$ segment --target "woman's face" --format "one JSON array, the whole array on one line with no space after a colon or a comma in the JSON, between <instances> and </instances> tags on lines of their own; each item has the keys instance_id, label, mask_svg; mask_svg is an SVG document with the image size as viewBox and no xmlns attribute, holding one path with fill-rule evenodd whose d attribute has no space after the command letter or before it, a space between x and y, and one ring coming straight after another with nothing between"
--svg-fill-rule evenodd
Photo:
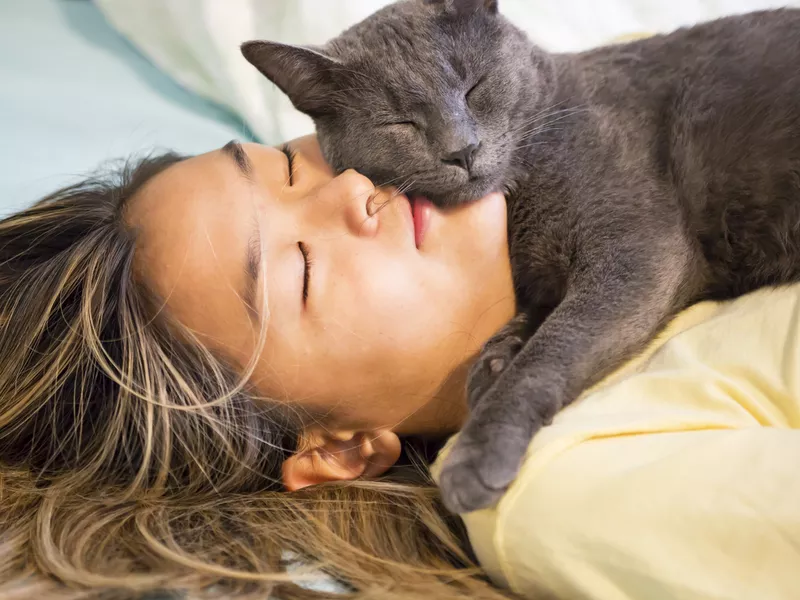
<instances>
[{"instance_id":1,"label":"woman's face","mask_svg":"<svg viewBox=\"0 0 800 600\"><path fill-rule=\"evenodd\" d=\"M298 406L334 429L390 428L397 433L441 433L456 429L464 418L463 367L480 345L512 316L514 308L506 234L506 208L502 195L490 196L467 206L444 212L420 204L416 221L408 198L392 188L375 188L371 181L351 170L335 177L323 159L314 136L290 142L292 169L283 150L254 144L234 145L180 162L152 180L131 204L127 220L138 229L137 269L164 299L168 310L212 347L245 366L258 350L262 322L266 323L262 349L256 358L251 380L262 395Z\"/></svg>"}]
</instances>

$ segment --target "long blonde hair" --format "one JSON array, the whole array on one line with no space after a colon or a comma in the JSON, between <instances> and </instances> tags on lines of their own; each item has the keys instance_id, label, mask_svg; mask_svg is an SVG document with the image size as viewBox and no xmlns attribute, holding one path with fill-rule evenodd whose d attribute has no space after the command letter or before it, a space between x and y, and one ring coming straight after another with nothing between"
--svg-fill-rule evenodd
<instances>
[{"instance_id":1,"label":"long blonde hair","mask_svg":"<svg viewBox=\"0 0 800 600\"><path fill-rule=\"evenodd\" d=\"M291 555L346 582L346 597L392 599L507 598L490 586L471 563L430 482L401 483L390 480L321 486L290 494L279 485L280 466L296 439L299 423L285 406L255 403L240 373L209 351L164 310L133 273L135 234L124 224L125 203L151 178L182 159L168 153L124 165L113 174L91 179L53 194L27 210L0 221L0 598L136 599L154 593L191 598L342 598L329 592L314 592L295 583L320 571L286 572Z\"/></svg>"}]
</instances>

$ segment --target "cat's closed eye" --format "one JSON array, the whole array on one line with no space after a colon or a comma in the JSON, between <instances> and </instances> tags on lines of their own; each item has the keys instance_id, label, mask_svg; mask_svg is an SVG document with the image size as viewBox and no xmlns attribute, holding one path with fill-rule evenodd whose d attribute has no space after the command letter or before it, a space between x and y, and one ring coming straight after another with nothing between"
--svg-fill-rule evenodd
<instances>
[{"instance_id":1,"label":"cat's closed eye","mask_svg":"<svg viewBox=\"0 0 800 600\"><path fill-rule=\"evenodd\" d=\"M382 124L386 127L401 127L419 129L419 125L415 121L407 120L400 120L396 121L392 121Z\"/></svg>"},{"instance_id":2,"label":"cat's closed eye","mask_svg":"<svg viewBox=\"0 0 800 600\"><path fill-rule=\"evenodd\" d=\"M471 100L474 100L475 92L479 90L485 80L485 77L481 77L467 92L465 95L465 98L468 105L471 105Z\"/></svg>"}]
</instances>

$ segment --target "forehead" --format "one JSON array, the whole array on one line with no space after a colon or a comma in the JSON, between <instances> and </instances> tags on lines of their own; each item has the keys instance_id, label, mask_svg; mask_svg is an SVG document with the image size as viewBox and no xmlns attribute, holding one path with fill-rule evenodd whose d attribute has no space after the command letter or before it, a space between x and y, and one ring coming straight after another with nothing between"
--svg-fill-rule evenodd
<instances>
[{"instance_id":1,"label":"forehead","mask_svg":"<svg viewBox=\"0 0 800 600\"><path fill-rule=\"evenodd\" d=\"M353 27L331 43L332 52L359 73L389 89L399 90L404 95L429 96L431 91L458 84L468 78L471 72L491 51L486 45L473 43L483 28L480 18L462 19L445 18L433 8L423 7L417 2L393 4Z\"/></svg>"},{"instance_id":2,"label":"forehead","mask_svg":"<svg viewBox=\"0 0 800 600\"><path fill-rule=\"evenodd\" d=\"M244 281L241 240L248 234L247 210L252 210L246 191L247 184L238 175L230 160L216 152L193 157L172 166L154 178L132 199L126 220L138 232L135 262L137 272L166 303L171 313L187 327L216 340L224 340L225 347L239 347L241 341L236 334L244 332L246 311L237 294ZM232 220L231 214L243 216Z\"/></svg>"}]
</instances>

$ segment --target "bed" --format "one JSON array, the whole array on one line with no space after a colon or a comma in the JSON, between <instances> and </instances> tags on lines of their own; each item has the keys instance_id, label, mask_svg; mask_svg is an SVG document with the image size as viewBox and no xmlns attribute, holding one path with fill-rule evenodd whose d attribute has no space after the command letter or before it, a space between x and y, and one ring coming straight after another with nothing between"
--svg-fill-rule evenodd
<instances>
[{"instance_id":1,"label":"bed","mask_svg":"<svg viewBox=\"0 0 800 600\"><path fill-rule=\"evenodd\" d=\"M168 75L158 69L108 23L96 5L88 0L7 0L0 3L0 132L0 216L5 215L96 168L102 161L162 147L188 153L205 151L236 137L249 139L247 128L235 114L181 87Z\"/></svg>"},{"instance_id":2,"label":"bed","mask_svg":"<svg viewBox=\"0 0 800 600\"><path fill-rule=\"evenodd\" d=\"M23 207L45 194L87 173L106 160L163 147L191 154L218 147L233 138L273 143L310 132L311 123L239 56L238 44L248 39L267 38L296 43L312 43L327 39L384 4L386 0L9 0L0 3L0 73L3 81L0 108L3 142L0 148L0 217ZM548 49L564 51L590 47L629 34L658 32L727 14L783 5L800 6L799 1L747 0L570 0L539 2L532 0L501 0L501 9Z\"/></svg>"}]
</instances>

